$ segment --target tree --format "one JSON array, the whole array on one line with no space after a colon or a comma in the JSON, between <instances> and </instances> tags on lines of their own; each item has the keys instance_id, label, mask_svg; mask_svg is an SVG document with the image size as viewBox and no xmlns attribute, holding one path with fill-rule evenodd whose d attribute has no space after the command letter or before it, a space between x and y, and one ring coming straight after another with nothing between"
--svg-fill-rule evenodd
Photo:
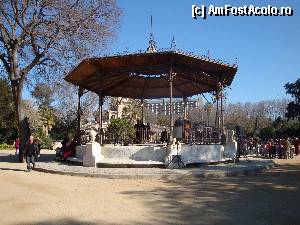
<instances>
[{"instance_id":1,"label":"tree","mask_svg":"<svg viewBox=\"0 0 300 225\"><path fill-rule=\"evenodd\" d=\"M38 109L38 107L34 105L33 101L29 100L23 100L24 110L25 116L28 122L28 125L31 131L35 129L41 128L43 127L43 123L41 114Z\"/></svg>"},{"instance_id":2,"label":"tree","mask_svg":"<svg viewBox=\"0 0 300 225\"><path fill-rule=\"evenodd\" d=\"M5 76L9 79L15 105L22 150L29 133L29 128L27 120L24 113L24 108L22 100L22 92L25 84L35 79L40 79L49 81L54 81L65 71L70 69L70 66L77 62L84 57L89 56L94 49L103 49L108 43L118 25L120 15L120 11L114 0L95 0L93 1L83 0L2 0L0 6L0 53L1 69L5 71Z\"/></svg>"},{"instance_id":3,"label":"tree","mask_svg":"<svg viewBox=\"0 0 300 225\"><path fill-rule=\"evenodd\" d=\"M13 98L11 90L8 81L0 78L0 130L0 142L6 142L10 140L16 138L17 134L16 129L17 131L17 123L15 117L15 110L13 102Z\"/></svg>"},{"instance_id":4,"label":"tree","mask_svg":"<svg viewBox=\"0 0 300 225\"><path fill-rule=\"evenodd\" d=\"M285 84L286 93L291 95L294 99L294 101L292 101L288 104L287 109L286 117L289 119L298 119L299 122L300 120L300 79L299 79L293 83L289 83Z\"/></svg>"},{"instance_id":5,"label":"tree","mask_svg":"<svg viewBox=\"0 0 300 225\"><path fill-rule=\"evenodd\" d=\"M161 126L162 127L169 127L170 125L170 117L166 115L158 115L157 120L157 125Z\"/></svg>"},{"instance_id":6,"label":"tree","mask_svg":"<svg viewBox=\"0 0 300 225\"><path fill-rule=\"evenodd\" d=\"M42 132L48 137L49 132L54 124L54 111L51 105L54 101L53 96L53 92L47 83L37 83L34 89L31 93L33 97L35 97L36 100L39 108L39 112L43 123Z\"/></svg>"},{"instance_id":7,"label":"tree","mask_svg":"<svg viewBox=\"0 0 300 225\"><path fill-rule=\"evenodd\" d=\"M0 99L0 127L5 128L3 127L7 128L11 126L13 127L16 125L15 121L15 117L14 115L15 113L13 105L13 98L12 93L7 80L3 79L0 78L0 94L1 92Z\"/></svg>"},{"instance_id":8,"label":"tree","mask_svg":"<svg viewBox=\"0 0 300 225\"><path fill-rule=\"evenodd\" d=\"M130 99L128 103L127 101L125 108L124 106L122 113L122 117L128 118L129 122L136 122L134 121L137 117L141 119L142 117L142 107L144 107L142 101L140 100L134 99ZM144 116L145 118L145 114L144 112ZM145 105L145 102L144 103ZM144 110L145 112L145 109Z\"/></svg>"},{"instance_id":9,"label":"tree","mask_svg":"<svg viewBox=\"0 0 300 225\"><path fill-rule=\"evenodd\" d=\"M274 137L275 129L273 127L269 126L267 127L266 127L260 130L260 132L258 136L263 140L265 141L269 139Z\"/></svg>"},{"instance_id":10,"label":"tree","mask_svg":"<svg viewBox=\"0 0 300 225\"><path fill-rule=\"evenodd\" d=\"M262 101L255 103L247 103L243 104L239 103L235 104L230 104L226 105L225 110L225 127L229 128L230 129L235 129L236 126L242 126L245 131L247 135L252 136L256 135L259 131L261 129L270 125L270 118L268 118L268 114L266 104L266 102Z\"/></svg>"},{"instance_id":11,"label":"tree","mask_svg":"<svg viewBox=\"0 0 300 225\"><path fill-rule=\"evenodd\" d=\"M148 122L153 125L157 124L157 114L146 108L145 107L144 112L145 121Z\"/></svg>"},{"instance_id":12,"label":"tree","mask_svg":"<svg viewBox=\"0 0 300 225\"><path fill-rule=\"evenodd\" d=\"M70 135L74 135L77 128L77 118L78 96L73 94L79 90L75 86L65 83L63 83L54 87L56 100L53 104L54 112L54 124L50 132L50 136L54 139L61 140ZM80 112L81 124L84 124L92 120L95 120L99 115L98 106L99 100L98 95L94 93L89 91L81 97L81 108ZM108 102L107 101L105 96L104 103ZM105 113L102 118L104 118Z\"/></svg>"},{"instance_id":13,"label":"tree","mask_svg":"<svg viewBox=\"0 0 300 225\"><path fill-rule=\"evenodd\" d=\"M76 132L77 121L76 118L68 117L56 117L55 119L55 123L50 132L50 137L55 140L62 140L65 138L71 136L69 135L74 136Z\"/></svg>"},{"instance_id":14,"label":"tree","mask_svg":"<svg viewBox=\"0 0 300 225\"><path fill-rule=\"evenodd\" d=\"M36 99L39 106L45 106L50 107L54 100L53 95L54 94L53 91L49 85L45 83L37 83L34 88L34 89L31 93L32 96Z\"/></svg>"}]
</instances>

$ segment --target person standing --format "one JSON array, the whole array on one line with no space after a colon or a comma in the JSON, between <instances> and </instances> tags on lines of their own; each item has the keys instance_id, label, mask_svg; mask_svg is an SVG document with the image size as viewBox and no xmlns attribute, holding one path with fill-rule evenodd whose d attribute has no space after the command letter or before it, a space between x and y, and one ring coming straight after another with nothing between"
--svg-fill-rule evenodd
<instances>
[{"instance_id":1,"label":"person standing","mask_svg":"<svg viewBox=\"0 0 300 225\"><path fill-rule=\"evenodd\" d=\"M295 138L294 144L295 152L296 156L300 154L300 142L298 138Z\"/></svg>"},{"instance_id":2,"label":"person standing","mask_svg":"<svg viewBox=\"0 0 300 225\"><path fill-rule=\"evenodd\" d=\"M36 141L35 143L32 135L31 137L30 135L29 140L25 148L24 157L25 155L27 166L27 172L30 172L31 170L31 166L30 164L32 163L34 169L35 167L35 158L38 153L38 147L36 143Z\"/></svg>"},{"instance_id":3,"label":"person standing","mask_svg":"<svg viewBox=\"0 0 300 225\"><path fill-rule=\"evenodd\" d=\"M15 155L19 155L20 143L20 141L19 136L15 141L15 148L16 150Z\"/></svg>"}]
</instances>

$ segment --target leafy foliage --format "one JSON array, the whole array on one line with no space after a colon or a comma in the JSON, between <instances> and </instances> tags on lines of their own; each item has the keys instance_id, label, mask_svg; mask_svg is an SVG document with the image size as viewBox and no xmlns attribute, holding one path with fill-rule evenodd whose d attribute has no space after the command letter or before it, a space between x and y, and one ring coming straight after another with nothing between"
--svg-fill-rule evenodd
<instances>
[{"instance_id":1,"label":"leafy foliage","mask_svg":"<svg viewBox=\"0 0 300 225\"><path fill-rule=\"evenodd\" d=\"M298 119L299 122L300 120L300 79L299 79L293 83L288 83L284 86L286 90L286 93L291 95L294 99L294 101L292 101L288 104L287 109L286 117L289 119Z\"/></svg>"},{"instance_id":2,"label":"leafy foliage","mask_svg":"<svg viewBox=\"0 0 300 225\"><path fill-rule=\"evenodd\" d=\"M55 124L50 132L50 137L55 140L62 140L67 137L68 137L70 133L73 137L74 136L76 132L77 120L71 117L66 117L64 118L60 117L56 117L55 120Z\"/></svg>"},{"instance_id":3,"label":"leafy foliage","mask_svg":"<svg viewBox=\"0 0 300 225\"><path fill-rule=\"evenodd\" d=\"M32 129L32 134L34 138L40 140L41 144L41 148L46 149L51 149L52 147L52 142L53 142L51 138L46 135L41 128L36 128L38 129Z\"/></svg>"},{"instance_id":4,"label":"leafy foliage","mask_svg":"<svg viewBox=\"0 0 300 225\"><path fill-rule=\"evenodd\" d=\"M7 144L3 143L5 144L0 144L0 150L3 149L12 150L10 149L15 149L15 147L16 146Z\"/></svg>"},{"instance_id":5,"label":"leafy foliage","mask_svg":"<svg viewBox=\"0 0 300 225\"><path fill-rule=\"evenodd\" d=\"M262 139L265 140L272 138L278 138L295 137L299 137L300 135L300 127L299 123L297 123L290 121L281 121L281 125L280 126L276 126L276 121L274 121L273 124L260 130L260 132L258 136Z\"/></svg>"},{"instance_id":6,"label":"leafy foliage","mask_svg":"<svg viewBox=\"0 0 300 225\"><path fill-rule=\"evenodd\" d=\"M50 107L50 106L53 102L54 101L53 96L53 91L48 84L44 83L37 83L34 88L34 89L31 93L32 96L36 99L39 106L45 106Z\"/></svg>"},{"instance_id":7,"label":"leafy foliage","mask_svg":"<svg viewBox=\"0 0 300 225\"><path fill-rule=\"evenodd\" d=\"M41 117L42 127L45 133L47 137L54 124L54 111L51 105L54 100L53 97L53 93L49 86L45 83L37 83L34 89L31 93L34 98L35 98L39 108L39 113Z\"/></svg>"},{"instance_id":8,"label":"leafy foliage","mask_svg":"<svg viewBox=\"0 0 300 225\"><path fill-rule=\"evenodd\" d=\"M162 127L168 127L170 124L170 117L166 115L159 115L157 119L157 124Z\"/></svg>"},{"instance_id":9,"label":"leafy foliage","mask_svg":"<svg viewBox=\"0 0 300 225\"><path fill-rule=\"evenodd\" d=\"M15 118L15 108L14 106L12 93L8 81L0 78L0 130L0 143L3 142L7 142L12 139L14 139L18 136L17 125Z\"/></svg>"},{"instance_id":10,"label":"leafy foliage","mask_svg":"<svg viewBox=\"0 0 300 225\"><path fill-rule=\"evenodd\" d=\"M135 130L133 126L126 118L115 118L117 119L112 119L110 123L107 128L107 131L112 134L114 135L116 143L118 143L121 141L131 142L134 138L135 132Z\"/></svg>"},{"instance_id":11,"label":"leafy foliage","mask_svg":"<svg viewBox=\"0 0 300 225\"><path fill-rule=\"evenodd\" d=\"M3 79L0 78L0 125L1 128L16 128L17 125L15 119L15 110L13 102L13 98L11 89L7 80Z\"/></svg>"}]
</instances>

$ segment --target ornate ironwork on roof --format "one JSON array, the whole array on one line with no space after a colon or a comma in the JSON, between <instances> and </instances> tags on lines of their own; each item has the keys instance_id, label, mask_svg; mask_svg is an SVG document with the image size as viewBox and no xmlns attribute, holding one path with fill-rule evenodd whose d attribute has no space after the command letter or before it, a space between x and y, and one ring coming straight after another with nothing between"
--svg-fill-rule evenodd
<instances>
[{"instance_id":1,"label":"ornate ironwork on roof","mask_svg":"<svg viewBox=\"0 0 300 225\"><path fill-rule=\"evenodd\" d=\"M152 14L151 17L151 30L150 34L149 45L146 51L148 53L152 53L157 52L157 49L155 41L153 32L152 27Z\"/></svg>"},{"instance_id":2,"label":"ornate ironwork on roof","mask_svg":"<svg viewBox=\"0 0 300 225\"><path fill-rule=\"evenodd\" d=\"M151 33L150 36L149 45L146 51L148 53L152 53L157 52L156 42L155 44L155 42L153 33Z\"/></svg>"},{"instance_id":3,"label":"ornate ironwork on roof","mask_svg":"<svg viewBox=\"0 0 300 225\"><path fill-rule=\"evenodd\" d=\"M176 51L176 45L175 38L173 35L173 37L170 48L171 51Z\"/></svg>"}]
</instances>

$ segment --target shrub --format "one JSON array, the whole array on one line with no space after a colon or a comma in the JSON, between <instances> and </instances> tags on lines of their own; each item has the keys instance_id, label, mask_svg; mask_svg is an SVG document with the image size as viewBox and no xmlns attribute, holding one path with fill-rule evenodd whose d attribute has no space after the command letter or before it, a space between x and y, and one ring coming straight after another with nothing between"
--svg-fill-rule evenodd
<instances>
[{"instance_id":1,"label":"shrub","mask_svg":"<svg viewBox=\"0 0 300 225\"><path fill-rule=\"evenodd\" d=\"M110 123L107 128L108 133L112 133L115 138L115 143L119 143L120 141L125 142L132 142L134 138L135 130L132 124L125 118L115 118L117 119L112 119Z\"/></svg>"},{"instance_id":2,"label":"shrub","mask_svg":"<svg viewBox=\"0 0 300 225\"><path fill-rule=\"evenodd\" d=\"M53 140L49 137L45 135L41 128L37 128L39 129L32 130L32 134L34 138L35 139L39 139L41 143L41 148L46 149L52 149L52 144Z\"/></svg>"},{"instance_id":3,"label":"shrub","mask_svg":"<svg viewBox=\"0 0 300 225\"><path fill-rule=\"evenodd\" d=\"M5 143L1 144L0 145L0 149L13 149L16 147L14 145L10 145Z\"/></svg>"}]
</instances>

